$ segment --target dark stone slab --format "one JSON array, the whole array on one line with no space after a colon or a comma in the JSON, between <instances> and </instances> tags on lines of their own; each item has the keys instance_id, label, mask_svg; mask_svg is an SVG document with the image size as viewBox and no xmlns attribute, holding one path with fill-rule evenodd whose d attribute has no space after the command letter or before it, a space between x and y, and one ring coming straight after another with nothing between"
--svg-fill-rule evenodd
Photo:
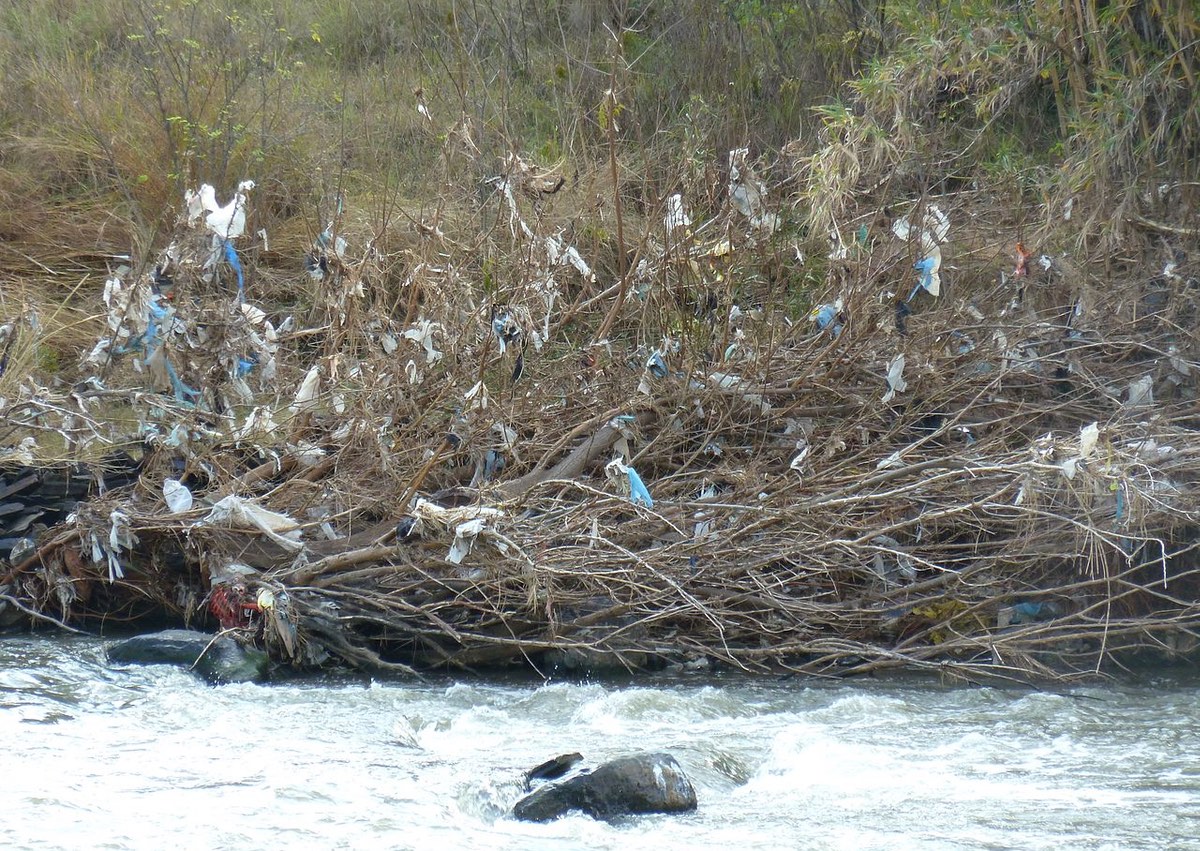
<instances>
[{"instance_id":1,"label":"dark stone slab","mask_svg":"<svg viewBox=\"0 0 1200 851\"><path fill-rule=\"evenodd\" d=\"M650 753L619 758L604 764L590 772L579 773L560 782L544 786L517 802L513 810L514 817L528 821L549 821L573 810L581 811L595 818L609 819L626 815L693 811L697 805L695 790L674 757L663 753Z\"/></svg>"},{"instance_id":2,"label":"dark stone slab","mask_svg":"<svg viewBox=\"0 0 1200 851\"><path fill-rule=\"evenodd\" d=\"M108 648L109 661L124 664L170 664L191 668L209 682L214 684L263 681L266 677L269 658L262 651L242 646L228 636L215 637L211 634L190 630L173 629L136 636L119 642Z\"/></svg>"}]
</instances>

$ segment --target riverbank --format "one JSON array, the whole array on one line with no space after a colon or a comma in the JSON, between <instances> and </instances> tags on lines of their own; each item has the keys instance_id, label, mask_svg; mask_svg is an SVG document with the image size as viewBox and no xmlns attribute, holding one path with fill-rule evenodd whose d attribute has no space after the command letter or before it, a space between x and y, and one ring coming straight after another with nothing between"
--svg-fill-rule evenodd
<instances>
[{"instance_id":1,"label":"riverbank","mask_svg":"<svg viewBox=\"0 0 1200 851\"><path fill-rule=\"evenodd\" d=\"M108 123L120 110L97 104L86 145L19 145L12 180L48 175L41 193L4 185L34 206L5 208L0 326L0 618L16 627L192 626L228 630L296 669L348 666L371 671L637 669L672 664L830 677L909 667L971 677L1055 678L1096 675L1139 655L1194 660L1200 619L1200 574L1196 568L1200 266L1194 15L1124 10L1091 22L1056 4L949 10L932 36L919 9L889 5L851 28L840 13L761 15L743 4L662 5L654 16L623 9L618 25L554 5L527 28L524 5L480 21L432 2L381 8L427 60L415 87L395 97L394 50L321 49L321 23L297 37L299 3L272 25L191 6L150 11L140 0L115 0L95 46L116 82L162 119ZM85 85L94 68L52 27L28 26L13 37L59 79ZM777 96L800 78L785 38L824 46L843 75L801 104ZM730 50L729 75L706 73L665 101L650 72L694 69L683 35ZM524 111L504 97L553 88L557 131L535 147L511 130ZM88 165L78 187L34 154L70 150ZM527 66L510 80L500 69L519 11ZM67 91L13 65L37 104ZM223 108L191 99L201 78L227 97ZM236 63L274 44L271 62ZM162 145L129 141L134 127Z\"/></svg>"},{"instance_id":2,"label":"riverbank","mask_svg":"<svg viewBox=\"0 0 1200 851\"><path fill-rule=\"evenodd\" d=\"M519 170L499 176L497 203L526 247L525 283L501 300L451 262L440 268L411 257L408 310L380 302L378 254L317 240L312 280L323 323L302 325L281 306L254 301L268 268L213 234L213 215L252 210L252 189L214 210L182 211L172 249L106 283L107 328L83 366L91 375L72 386L23 385L7 406L13 433L35 434L11 451L3 473L10 566L2 576L9 622L29 617L94 629L114 620L224 627L267 649L278 663L304 668L346 664L370 670L632 668L675 664L839 676L900 667L1023 678L1091 675L1142 651L1169 658L1195 658L1198 572L1192 555L1197 505L1194 335L1179 330L1195 283L1181 274L1109 287L1064 256L978 256L980 234L967 198L950 196L870 224L829 272L845 295L798 317L750 283L805 268L782 236L731 206L684 234L668 219L646 224L666 245L603 291L576 247L524 218ZM106 449L107 459L74 471L33 457L50 435L67 457ZM914 248L927 259L947 254L937 287L909 259ZM997 274L993 286L967 285L957 262ZM592 321L571 317L596 298L611 302Z\"/></svg>"}]
</instances>

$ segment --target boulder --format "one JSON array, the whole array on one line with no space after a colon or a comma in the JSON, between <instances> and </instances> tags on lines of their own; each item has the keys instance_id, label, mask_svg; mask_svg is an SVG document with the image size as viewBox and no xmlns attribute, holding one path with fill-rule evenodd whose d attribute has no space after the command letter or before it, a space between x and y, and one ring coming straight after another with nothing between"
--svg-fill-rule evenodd
<instances>
[{"instance_id":1,"label":"boulder","mask_svg":"<svg viewBox=\"0 0 1200 851\"><path fill-rule=\"evenodd\" d=\"M517 802L513 809L514 818L527 821L549 821L575 809L596 818L606 819L635 814L684 812L694 810L697 805L695 790L674 757L663 753L650 753L619 758L603 764L592 771L575 774L562 781L541 787Z\"/></svg>"},{"instance_id":2,"label":"boulder","mask_svg":"<svg viewBox=\"0 0 1200 851\"><path fill-rule=\"evenodd\" d=\"M228 636L215 637L210 634L192 630L175 629L140 635L119 642L108 648L108 657L111 662L126 664L170 664L188 667L213 684L261 681L266 678L269 658L261 651L243 646Z\"/></svg>"}]
</instances>

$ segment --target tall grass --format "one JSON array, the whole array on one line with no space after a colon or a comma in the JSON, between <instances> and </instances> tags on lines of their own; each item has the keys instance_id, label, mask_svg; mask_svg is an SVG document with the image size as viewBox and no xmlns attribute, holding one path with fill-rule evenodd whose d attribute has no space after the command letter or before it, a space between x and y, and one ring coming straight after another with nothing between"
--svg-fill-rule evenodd
<instances>
[{"instance_id":1,"label":"tall grass","mask_svg":"<svg viewBox=\"0 0 1200 851\"><path fill-rule=\"evenodd\" d=\"M1029 222L1059 222L1064 202L1078 198L1075 235L1118 234L1130 218L1106 214L1116 208L1155 220L1162 204L1194 198L1200 181L1200 113L1196 100L1198 18L1188 2L1030 3L822 0L775 3L762 0L496 0L54 0L10 0L0 10L0 276L41 277L62 293L79 279L44 270L101 275L114 255L148 256L166 243L184 188L208 181L224 196L243 178L256 180L255 226L279 237L260 260L301 276L302 251L328 221L338 196L371 215L374 230L447 216L489 225L489 178L513 152L569 178L563 193L538 209L581 238L609 278L617 276L632 250L617 241L614 212L621 207L633 236L665 197L681 190L698 216L725 205L725 152L743 144L776 168L769 176L778 197L791 191L804 233L790 235L819 247L850 205L972 187L994 192ZM619 122L606 124L608 98L619 104Z\"/></svg>"}]
</instances>

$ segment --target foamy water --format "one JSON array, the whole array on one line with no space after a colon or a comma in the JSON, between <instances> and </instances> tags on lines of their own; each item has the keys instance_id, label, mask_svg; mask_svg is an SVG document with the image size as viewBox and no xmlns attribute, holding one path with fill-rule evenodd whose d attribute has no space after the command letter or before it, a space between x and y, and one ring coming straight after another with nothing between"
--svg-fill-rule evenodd
<instances>
[{"instance_id":1,"label":"foamy water","mask_svg":"<svg viewBox=\"0 0 1200 851\"><path fill-rule=\"evenodd\" d=\"M1088 687L1055 694L897 682L809 684L800 681L676 680L645 684L312 681L210 688L181 670L165 667L114 669L105 662L100 640L0 639L0 732L4 737L0 847L18 849L306 848L383 849L729 849L1196 848L1200 821L1200 684L1179 677L1132 685ZM579 750L592 762L644 749L673 752L698 789L699 809L693 815L632 818L612 825L576 815L546 824L524 824L507 817L526 769L556 754Z\"/></svg>"}]
</instances>

